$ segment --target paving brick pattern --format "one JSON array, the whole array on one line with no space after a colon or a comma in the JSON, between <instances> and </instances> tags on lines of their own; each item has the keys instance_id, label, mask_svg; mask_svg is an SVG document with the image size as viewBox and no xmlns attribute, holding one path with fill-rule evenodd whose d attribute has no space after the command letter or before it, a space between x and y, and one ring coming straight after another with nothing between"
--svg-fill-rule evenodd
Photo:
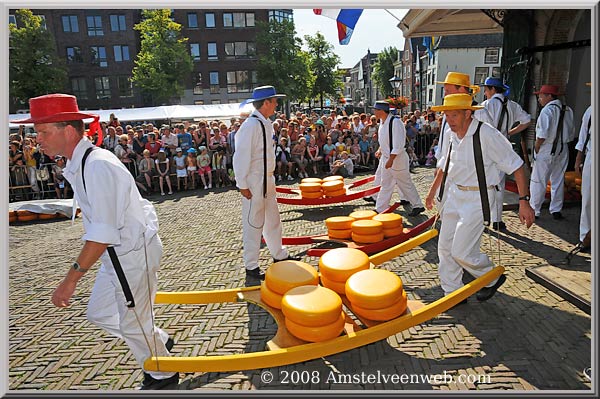
<instances>
[{"instance_id":1,"label":"paving brick pattern","mask_svg":"<svg viewBox=\"0 0 600 399\"><path fill-rule=\"evenodd\" d=\"M591 318L579 309L525 276L525 267L547 264L563 266L564 257L577 238L579 207L564 208L565 221L555 222L547 213L529 231L520 225L515 211L504 212L509 231L482 243L485 249L493 248L493 257L506 267L508 280L492 300L480 304L473 296L467 304L449 311L430 321L398 333L380 342L317 360L272 369L224 373L182 373L178 390L558 390L590 390L591 384L583 370L591 366ZM86 322L85 309L93 281L93 272L82 278L70 309L55 309L49 301L52 291L62 278L81 248L82 223L61 220L10 226L9 359L9 390L135 390L143 377L124 343ZM165 291L214 290L247 285L242 266L241 207L240 197L236 190L214 189L210 192L197 190L178 194L173 197L152 196L158 212L164 253L158 288ZM178 356L213 355L260 351L278 328L267 312L251 303L228 303L204 305L156 305L156 323L175 337L174 354ZM400 275L410 298L428 303L443 296L437 273L437 243L435 239L381 266ZM285 236L295 236L325 232L324 219L329 216L346 215L357 209L372 209L372 204L358 200L335 206L280 206ZM418 169L413 178L423 198L432 179L432 169ZM580 254L569 267L589 270L590 255ZM261 251L262 268L268 267L270 256L266 248ZM427 215L404 218L407 225L424 221ZM273 372L273 381L267 384L261 380L261 372ZM445 380L425 380L422 376L447 375ZM308 246L289 248L302 256ZM405 376L402 383L381 376ZM316 266L318 259L305 256L304 260ZM360 380L364 376L380 376L374 380Z\"/></svg>"}]
</instances>

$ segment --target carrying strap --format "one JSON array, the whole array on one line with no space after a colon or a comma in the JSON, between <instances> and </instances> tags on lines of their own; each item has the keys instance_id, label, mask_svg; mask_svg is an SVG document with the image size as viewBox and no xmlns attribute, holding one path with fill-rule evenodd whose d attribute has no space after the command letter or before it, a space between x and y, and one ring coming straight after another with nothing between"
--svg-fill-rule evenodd
<instances>
[{"instance_id":1,"label":"carrying strap","mask_svg":"<svg viewBox=\"0 0 600 399\"><path fill-rule=\"evenodd\" d=\"M440 131L439 141L438 139L438 145L443 146L443 142L444 136L445 127L447 126L447 121L445 117L444 116L444 120Z\"/></svg>"},{"instance_id":2,"label":"carrying strap","mask_svg":"<svg viewBox=\"0 0 600 399\"><path fill-rule=\"evenodd\" d=\"M589 142L591 135L591 130L590 132L591 126L591 120L592 116L590 114L590 117L588 121L587 132L587 134L585 142L583 148L583 155L585 156L587 152L587 146Z\"/></svg>"},{"instance_id":3,"label":"carrying strap","mask_svg":"<svg viewBox=\"0 0 600 399\"><path fill-rule=\"evenodd\" d=\"M490 207L488 195L487 186L482 153L480 137L480 129L483 123L480 121L476 130L473 136L473 147L476 171L477 175L482 207L484 222L484 226L489 226L490 222Z\"/></svg>"},{"instance_id":4,"label":"carrying strap","mask_svg":"<svg viewBox=\"0 0 600 399\"><path fill-rule=\"evenodd\" d=\"M558 140L560 140L561 146L559 153L559 154L562 153L563 147L562 132L563 134L563 125L564 117L566 110L566 105L562 105L562 107L556 104L550 104L550 105L558 107L560 110L560 114L556 131L556 135L554 139L551 151L551 155L555 154L558 142Z\"/></svg>"},{"instance_id":5,"label":"carrying strap","mask_svg":"<svg viewBox=\"0 0 600 399\"><path fill-rule=\"evenodd\" d=\"M257 115L251 115L254 117L259 121L262 129L263 137L263 197L267 198L266 197L267 189L267 155L266 151L267 145L266 132L265 127L263 123Z\"/></svg>"},{"instance_id":6,"label":"carrying strap","mask_svg":"<svg viewBox=\"0 0 600 399\"><path fill-rule=\"evenodd\" d=\"M442 200L446 182L449 166L450 158L452 147L452 141L450 141L450 144L447 157L446 163L444 169L442 180L439 190L438 197L438 202Z\"/></svg>"},{"instance_id":7,"label":"carrying strap","mask_svg":"<svg viewBox=\"0 0 600 399\"><path fill-rule=\"evenodd\" d=\"M503 133L504 133L502 129L502 125L504 121L504 117L507 116L507 118L505 124L504 124L506 128L506 134L508 134L508 127L509 123L508 118L508 111L507 107L508 99L506 96L503 100L498 97L492 97L502 102L502 107L499 120L496 129Z\"/></svg>"},{"instance_id":8,"label":"carrying strap","mask_svg":"<svg viewBox=\"0 0 600 399\"><path fill-rule=\"evenodd\" d=\"M119 260L114 247L110 246L106 249L108 253L121 286L123 290L124 295L126 299L126 305L129 309L135 307L135 303L133 295ZM82 178L84 190L87 194L85 179L85 165L87 158L93 150L94 150L98 147L92 146L86 150L82 159L81 170L82 168Z\"/></svg>"},{"instance_id":9,"label":"carrying strap","mask_svg":"<svg viewBox=\"0 0 600 399\"><path fill-rule=\"evenodd\" d=\"M393 123L395 118L392 114L392 116L389 122L389 146L390 156L393 148L393 137L392 133L393 127Z\"/></svg>"}]
</instances>

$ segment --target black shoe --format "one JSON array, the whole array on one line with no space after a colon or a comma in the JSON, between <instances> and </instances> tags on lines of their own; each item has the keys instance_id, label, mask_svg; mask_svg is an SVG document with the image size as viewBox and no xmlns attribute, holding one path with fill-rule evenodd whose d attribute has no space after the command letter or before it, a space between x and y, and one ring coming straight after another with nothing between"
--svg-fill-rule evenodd
<instances>
[{"instance_id":1,"label":"black shoe","mask_svg":"<svg viewBox=\"0 0 600 399\"><path fill-rule=\"evenodd\" d=\"M364 197L363 200L370 203L376 203L376 200L373 198L369 196L368 197Z\"/></svg>"},{"instance_id":2,"label":"black shoe","mask_svg":"<svg viewBox=\"0 0 600 399\"><path fill-rule=\"evenodd\" d=\"M468 284L476 279L474 276L465 270L463 269L462 281L464 285Z\"/></svg>"},{"instance_id":3,"label":"black shoe","mask_svg":"<svg viewBox=\"0 0 600 399\"><path fill-rule=\"evenodd\" d=\"M259 268L255 268L257 269L251 269L253 270L246 269L246 276L249 277L256 278L264 281L265 275L263 272L261 272Z\"/></svg>"},{"instance_id":4,"label":"black shoe","mask_svg":"<svg viewBox=\"0 0 600 399\"><path fill-rule=\"evenodd\" d=\"M179 372L170 377L165 379L156 379L152 377L148 373L144 373L144 379L140 388L140 390L160 390L165 388L179 383Z\"/></svg>"},{"instance_id":5,"label":"black shoe","mask_svg":"<svg viewBox=\"0 0 600 399\"><path fill-rule=\"evenodd\" d=\"M400 205L405 206L410 204L410 202L406 200L401 200L400 203Z\"/></svg>"},{"instance_id":6,"label":"black shoe","mask_svg":"<svg viewBox=\"0 0 600 399\"><path fill-rule=\"evenodd\" d=\"M504 222L493 222L493 229L496 230L506 230L506 226Z\"/></svg>"},{"instance_id":7,"label":"black shoe","mask_svg":"<svg viewBox=\"0 0 600 399\"><path fill-rule=\"evenodd\" d=\"M408 215L411 216L416 216L425 211L425 208L421 207L416 207L415 209L414 207Z\"/></svg>"},{"instance_id":8,"label":"black shoe","mask_svg":"<svg viewBox=\"0 0 600 399\"><path fill-rule=\"evenodd\" d=\"M553 219L556 220L560 220L564 219L564 218L561 212L559 211L560 212L556 212L552 213Z\"/></svg>"},{"instance_id":9,"label":"black shoe","mask_svg":"<svg viewBox=\"0 0 600 399\"><path fill-rule=\"evenodd\" d=\"M174 345L174 341L170 336L165 344L166 349L167 349L170 353Z\"/></svg>"},{"instance_id":10,"label":"black shoe","mask_svg":"<svg viewBox=\"0 0 600 399\"><path fill-rule=\"evenodd\" d=\"M479 292L477 292L476 296L479 301L485 301L491 298L496 292L499 288L506 280L506 277L503 273L498 279L496 283L491 287L486 287L482 288Z\"/></svg>"},{"instance_id":11,"label":"black shoe","mask_svg":"<svg viewBox=\"0 0 600 399\"><path fill-rule=\"evenodd\" d=\"M464 300L460 302L453 306L449 309L447 310L451 310L456 308L460 306L461 305L467 304L468 302L468 298L465 298Z\"/></svg>"},{"instance_id":12,"label":"black shoe","mask_svg":"<svg viewBox=\"0 0 600 399\"><path fill-rule=\"evenodd\" d=\"M274 263L287 260L300 261L303 259L300 257L296 257L289 255L286 258L277 260L278 259L273 258Z\"/></svg>"},{"instance_id":13,"label":"black shoe","mask_svg":"<svg viewBox=\"0 0 600 399\"><path fill-rule=\"evenodd\" d=\"M586 246L586 245L582 244L584 243L580 241L578 244L579 248L579 252L586 253L590 253L591 251L591 245Z\"/></svg>"}]
</instances>

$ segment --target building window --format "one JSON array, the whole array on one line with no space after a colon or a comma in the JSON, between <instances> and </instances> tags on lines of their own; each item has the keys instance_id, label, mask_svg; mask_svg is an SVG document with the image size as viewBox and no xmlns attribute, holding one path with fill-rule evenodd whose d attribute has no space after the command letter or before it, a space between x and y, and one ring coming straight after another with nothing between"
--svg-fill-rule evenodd
<instances>
[{"instance_id":1,"label":"building window","mask_svg":"<svg viewBox=\"0 0 600 399\"><path fill-rule=\"evenodd\" d=\"M250 92L250 86L249 71L228 71L227 74L227 93Z\"/></svg>"},{"instance_id":2,"label":"building window","mask_svg":"<svg viewBox=\"0 0 600 399\"><path fill-rule=\"evenodd\" d=\"M433 89L429 89L428 94L428 101L431 103L433 100Z\"/></svg>"},{"instance_id":3,"label":"building window","mask_svg":"<svg viewBox=\"0 0 600 399\"><path fill-rule=\"evenodd\" d=\"M204 100L195 100L194 103L196 105L204 105Z\"/></svg>"},{"instance_id":4,"label":"building window","mask_svg":"<svg viewBox=\"0 0 600 399\"><path fill-rule=\"evenodd\" d=\"M103 76L101 77L97 77L93 80L95 80L96 96L97 99L107 99L111 97L110 91L109 78L108 76Z\"/></svg>"},{"instance_id":5,"label":"building window","mask_svg":"<svg viewBox=\"0 0 600 399\"><path fill-rule=\"evenodd\" d=\"M256 44L253 42L225 42L225 55L226 59L247 59L256 57Z\"/></svg>"},{"instance_id":6,"label":"building window","mask_svg":"<svg viewBox=\"0 0 600 399\"><path fill-rule=\"evenodd\" d=\"M80 47L68 47L66 48L67 56L67 63L71 64L74 63L82 63L83 59Z\"/></svg>"},{"instance_id":7,"label":"building window","mask_svg":"<svg viewBox=\"0 0 600 399\"><path fill-rule=\"evenodd\" d=\"M198 18L196 13L188 13L187 16L188 24L188 28L191 29L197 29L198 27Z\"/></svg>"},{"instance_id":8,"label":"building window","mask_svg":"<svg viewBox=\"0 0 600 399\"><path fill-rule=\"evenodd\" d=\"M285 20L289 21L293 21L293 16L292 12L285 10L270 10L268 15L269 17L269 21L273 21L274 20L281 23Z\"/></svg>"},{"instance_id":9,"label":"building window","mask_svg":"<svg viewBox=\"0 0 600 399\"><path fill-rule=\"evenodd\" d=\"M217 49L217 44L214 42L210 42L207 44L208 54L208 60L218 60Z\"/></svg>"},{"instance_id":10,"label":"building window","mask_svg":"<svg viewBox=\"0 0 600 399\"><path fill-rule=\"evenodd\" d=\"M16 26L17 25L17 21L15 15L11 15L13 14L9 15L9 24L12 24Z\"/></svg>"},{"instance_id":11,"label":"building window","mask_svg":"<svg viewBox=\"0 0 600 399\"><path fill-rule=\"evenodd\" d=\"M489 68L487 67L476 67L475 70L474 84L483 84L489 72Z\"/></svg>"},{"instance_id":12,"label":"building window","mask_svg":"<svg viewBox=\"0 0 600 399\"><path fill-rule=\"evenodd\" d=\"M103 36L103 33L101 16L88 16L86 17L87 25L88 36Z\"/></svg>"},{"instance_id":13,"label":"building window","mask_svg":"<svg viewBox=\"0 0 600 399\"><path fill-rule=\"evenodd\" d=\"M213 71L209 73L210 87L210 93L213 94L219 94L220 90L219 83L219 76L217 71Z\"/></svg>"},{"instance_id":14,"label":"building window","mask_svg":"<svg viewBox=\"0 0 600 399\"><path fill-rule=\"evenodd\" d=\"M492 77L499 78L503 77L502 76L501 67L492 67Z\"/></svg>"},{"instance_id":15,"label":"building window","mask_svg":"<svg viewBox=\"0 0 600 399\"><path fill-rule=\"evenodd\" d=\"M215 20L215 14L213 13L206 13L205 16L205 24L206 28L214 28L216 27Z\"/></svg>"},{"instance_id":16,"label":"building window","mask_svg":"<svg viewBox=\"0 0 600 399\"><path fill-rule=\"evenodd\" d=\"M91 48L91 52L92 64L96 64L101 67L107 67L108 65L106 54L106 50L104 46L92 46Z\"/></svg>"},{"instance_id":17,"label":"building window","mask_svg":"<svg viewBox=\"0 0 600 399\"><path fill-rule=\"evenodd\" d=\"M499 55L500 49L498 48L489 48L485 49L485 58L484 63L487 64L495 64L499 63Z\"/></svg>"},{"instance_id":18,"label":"building window","mask_svg":"<svg viewBox=\"0 0 600 399\"><path fill-rule=\"evenodd\" d=\"M45 15L36 15L36 16L41 18L41 27L45 30L47 30L46 19Z\"/></svg>"},{"instance_id":19,"label":"building window","mask_svg":"<svg viewBox=\"0 0 600 399\"><path fill-rule=\"evenodd\" d=\"M202 79L202 73L198 73L197 78L196 76L196 81L195 85L193 89L193 94L195 95L199 95L203 94Z\"/></svg>"},{"instance_id":20,"label":"building window","mask_svg":"<svg viewBox=\"0 0 600 399\"><path fill-rule=\"evenodd\" d=\"M241 12L239 13L223 13L223 26L231 28L231 27L236 28L254 27L255 25L254 17L254 13L245 13Z\"/></svg>"},{"instance_id":21,"label":"building window","mask_svg":"<svg viewBox=\"0 0 600 399\"><path fill-rule=\"evenodd\" d=\"M110 15L110 19L111 31L126 31L126 26L125 15Z\"/></svg>"},{"instance_id":22,"label":"building window","mask_svg":"<svg viewBox=\"0 0 600 399\"><path fill-rule=\"evenodd\" d=\"M131 80L129 76L118 76L117 79L117 85L118 89L119 97L123 98L126 97L132 97L133 95L133 86Z\"/></svg>"},{"instance_id":23,"label":"building window","mask_svg":"<svg viewBox=\"0 0 600 399\"><path fill-rule=\"evenodd\" d=\"M116 62L128 61L130 60L129 47L125 45L115 45L113 46L114 52L114 57Z\"/></svg>"},{"instance_id":24,"label":"building window","mask_svg":"<svg viewBox=\"0 0 600 399\"><path fill-rule=\"evenodd\" d=\"M63 15L61 18L62 22L63 32L71 32L75 33L79 32L78 21L78 19L76 15Z\"/></svg>"},{"instance_id":25,"label":"building window","mask_svg":"<svg viewBox=\"0 0 600 399\"><path fill-rule=\"evenodd\" d=\"M193 60L194 61L200 61L200 44L198 43L190 43L190 53Z\"/></svg>"},{"instance_id":26,"label":"building window","mask_svg":"<svg viewBox=\"0 0 600 399\"><path fill-rule=\"evenodd\" d=\"M212 101L211 99L211 104L216 105L221 104L221 101L217 99L213 99Z\"/></svg>"},{"instance_id":27,"label":"building window","mask_svg":"<svg viewBox=\"0 0 600 399\"><path fill-rule=\"evenodd\" d=\"M81 78L72 78L71 81L71 86L73 95L75 95L79 100L83 100L88 99L86 84L85 78L79 77Z\"/></svg>"}]
</instances>

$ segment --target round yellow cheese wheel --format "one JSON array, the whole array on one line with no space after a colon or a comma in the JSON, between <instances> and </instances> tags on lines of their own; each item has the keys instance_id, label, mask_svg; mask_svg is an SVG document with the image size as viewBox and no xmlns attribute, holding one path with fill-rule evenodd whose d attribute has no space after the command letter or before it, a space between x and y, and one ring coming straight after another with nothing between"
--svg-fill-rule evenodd
<instances>
[{"instance_id":1,"label":"round yellow cheese wheel","mask_svg":"<svg viewBox=\"0 0 600 399\"><path fill-rule=\"evenodd\" d=\"M400 227L386 229L386 228L383 229L384 237L387 238L397 236L402 234L404 229L403 228L402 226L398 226Z\"/></svg>"},{"instance_id":2,"label":"round yellow cheese wheel","mask_svg":"<svg viewBox=\"0 0 600 399\"><path fill-rule=\"evenodd\" d=\"M328 234L329 238L336 239L351 239L352 231L351 229L328 229Z\"/></svg>"},{"instance_id":3,"label":"round yellow cheese wheel","mask_svg":"<svg viewBox=\"0 0 600 399\"><path fill-rule=\"evenodd\" d=\"M37 220L39 216L37 213L29 211L23 210L18 210L17 213L17 220L20 221L30 221Z\"/></svg>"},{"instance_id":4,"label":"round yellow cheese wheel","mask_svg":"<svg viewBox=\"0 0 600 399\"><path fill-rule=\"evenodd\" d=\"M325 287L330 289L341 295L345 295L345 282L339 282L328 279L325 275L321 274L321 284Z\"/></svg>"},{"instance_id":5,"label":"round yellow cheese wheel","mask_svg":"<svg viewBox=\"0 0 600 399\"><path fill-rule=\"evenodd\" d=\"M319 260L319 269L322 275L325 275L327 279L338 282L345 282L350 276L359 271L369 269L370 265L370 261L368 255L358 249L352 248L336 248L326 252Z\"/></svg>"},{"instance_id":6,"label":"round yellow cheese wheel","mask_svg":"<svg viewBox=\"0 0 600 399\"><path fill-rule=\"evenodd\" d=\"M38 217L40 220L44 220L53 219L57 217L56 213L48 214L40 213Z\"/></svg>"},{"instance_id":7,"label":"round yellow cheese wheel","mask_svg":"<svg viewBox=\"0 0 600 399\"><path fill-rule=\"evenodd\" d=\"M370 309L379 309L389 307L399 300L402 295L403 287L401 279L395 274L389 271L381 269L370 269L357 272L347 279L345 289L346 295L351 303L363 308Z\"/></svg>"},{"instance_id":8,"label":"round yellow cheese wheel","mask_svg":"<svg viewBox=\"0 0 600 399\"><path fill-rule=\"evenodd\" d=\"M334 176L329 176L322 179L323 182L336 181L338 180L343 182L344 180L345 179L341 176L337 175L332 175Z\"/></svg>"},{"instance_id":9,"label":"round yellow cheese wheel","mask_svg":"<svg viewBox=\"0 0 600 399\"><path fill-rule=\"evenodd\" d=\"M316 269L311 265L300 261L290 260L284 260L272 264L267 270L265 274L265 282L269 289L278 294L282 295L294 287L305 285L318 285L318 274Z\"/></svg>"},{"instance_id":10,"label":"round yellow cheese wheel","mask_svg":"<svg viewBox=\"0 0 600 399\"><path fill-rule=\"evenodd\" d=\"M318 178L303 178L301 181L301 183L318 183L320 185L322 183L322 179Z\"/></svg>"},{"instance_id":11,"label":"round yellow cheese wheel","mask_svg":"<svg viewBox=\"0 0 600 399\"><path fill-rule=\"evenodd\" d=\"M352 212L349 216L357 220L371 219L378 214L377 213L377 212L370 210L364 210L362 211L358 211Z\"/></svg>"},{"instance_id":12,"label":"round yellow cheese wheel","mask_svg":"<svg viewBox=\"0 0 600 399\"><path fill-rule=\"evenodd\" d=\"M321 342L333 339L339 336L344 329L345 321L345 317L343 312L340 312L340 316L332 323L319 326L305 326L295 322L287 317L285 320L285 325L289 332L296 337L305 341L312 342Z\"/></svg>"},{"instance_id":13,"label":"round yellow cheese wheel","mask_svg":"<svg viewBox=\"0 0 600 399\"><path fill-rule=\"evenodd\" d=\"M402 226L402 216L398 214L392 213L384 213L376 215L371 219L373 220L380 221L383 225L383 229L388 229L400 227Z\"/></svg>"},{"instance_id":14,"label":"round yellow cheese wheel","mask_svg":"<svg viewBox=\"0 0 600 399\"><path fill-rule=\"evenodd\" d=\"M351 229L351 224L356 220L347 216L336 216L325 219L325 223L328 229L332 229L341 230Z\"/></svg>"},{"instance_id":15,"label":"round yellow cheese wheel","mask_svg":"<svg viewBox=\"0 0 600 399\"><path fill-rule=\"evenodd\" d=\"M363 220L358 220L352 223L351 229L353 233L365 235L369 235L378 234L383 232L383 224L378 221L367 219Z\"/></svg>"},{"instance_id":16,"label":"round yellow cheese wheel","mask_svg":"<svg viewBox=\"0 0 600 399\"><path fill-rule=\"evenodd\" d=\"M285 317L298 324L305 326L321 326L333 323L337 320L342 309L342 302L340 296L330 289L320 286L314 286L313 285L296 287L290 290L283 296L281 307L283 313Z\"/></svg>"},{"instance_id":17,"label":"round yellow cheese wheel","mask_svg":"<svg viewBox=\"0 0 600 399\"><path fill-rule=\"evenodd\" d=\"M363 234L352 233L352 240L357 243L367 244L370 243L374 243L382 241L385 238L382 230L380 233L367 235Z\"/></svg>"},{"instance_id":18,"label":"round yellow cheese wheel","mask_svg":"<svg viewBox=\"0 0 600 399\"><path fill-rule=\"evenodd\" d=\"M283 296L274 292L268 288L265 282L261 282L260 291L261 300L269 306L277 309L281 309L281 305Z\"/></svg>"},{"instance_id":19,"label":"round yellow cheese wheel","mask_svg":"<svg viewBox=\"0 0 600 399\"><path fill-rule=\"evenodd\" d=\"M321 192L321 185L318 183L302 183L298 186L302 192Z\"/></svg>"},{"instance_id":20,"label":"round yellow cheese wheel","mask_svg":"<svg viewBox=\"0 0 600 399\"><path fill-rule=\"evenodd\" d=\"M322 193L321 191L317 192L306 192L302 191L301 194L302 198L315 199L321 198L322 197Z\"/></svg>"},{"instance_id":21,"label":"round yellow cheese wheel","mask_svg":"<svg viewBox=\"0 0 600 399\"><path fill-rule=\"evenodd\" d=\"M340 190L329 192L325 192L325 196L328 197L336 197L346 195L346 190L347 189L343 188Z\"/></svg>"},{"instance_id":22,"label":"round yellow cheese wheel","mask_svg":"<svg viewBox=\"0 0 600 399\"><path fill-rule=\"evenodd\" d=\"M335 181L328 181L321 184L321 187L324 192L325 193L336 192L341 190L345 187L343 181L337 180Z\"/></svg>"},{"instance_id":23,"label":"round yellow cheese wheel","mask_svg":"<svg viewBox=\"0 0 600 399\"><path fill-rule=\"evenodd\" d=\"M14 216L10 215L12 216L9 216L9 223L13 223L18 221L18 219L16 215Z\"/></svg>"},{"instance_id":24,"label":"round yellow cheese wheel","mask_svg":"<svg viewBox=\"0 0 600 399\"><path fill-rule=\"evenodd\" d=\"M352 309L355 314L362 317L366 318L370 320L379 321L387 321L395 318L401 315L406 311L407 305L407 299L406 292L403 291L401 298L392 305L388 307L377 309L371 309L363 308L357 305L352 304Z\"/></svg>"}]
</instances>

